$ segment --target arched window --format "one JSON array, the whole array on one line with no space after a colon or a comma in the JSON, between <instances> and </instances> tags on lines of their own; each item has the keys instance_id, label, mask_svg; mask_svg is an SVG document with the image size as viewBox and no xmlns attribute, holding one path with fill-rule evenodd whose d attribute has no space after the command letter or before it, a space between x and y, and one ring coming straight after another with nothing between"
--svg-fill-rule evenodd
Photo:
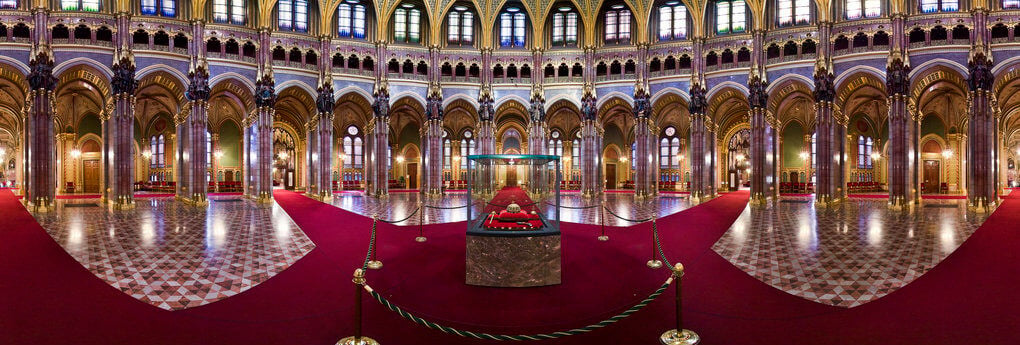
<instances>
[{"instance_id":1,"label":"arched window","mask_svg":"<svg viewBox=\"0 0 1020 345\"><path fill-rule=\"evenodd\" d=\"M558 47L566 47L576 45L578 40L577 36L578 16L577 12L571 7L567 6L563 6L558 8L552 16L552 45Z\"/></svg>"},{"instance_id":2,"label":"arched window","mask_svg":"<svg viewBox=\"0 0 1020 345\"><path fill-rule=\"evenodd\" d=\"M213 19L215 23L242 25L246 25L246 0L214 0L213 5Z\"/></svg>"},{"instance_id":3,"label":"arched window","mask_svg":"<svg viewBox=\"0 0 1020 345\"><path fill-rule=\"evenodd\" d=\"M858 141L858 163L857 161L858 168L869 169L873 167L873 164L871 155L873 148L873 138L869 137L859 136Z\"/></svg>"},{"instance_id":4,"label":"arched window","mask_svg":"<svg viewBox=\"0 0 1020 345\"><path fill-rule=\"evenodd\" d=\"M670 126L666 128L660 141L660 169L679 169L680 151L680 140L677 135L675 127Z\"/></svg>"},{"instance_id":5,"label":"arched window","mask_svg":"<svg viewBox=\"0 0 1020 345\"><path fill-rule=\"evenodd\" d=\"M17 8L18 4L17 0L0 0L0 9L15 9Z\"/></svg>"},{"instance_id":6,"label":"arched window","mask_svg":"<svg viewBox=\"0 0 1020 345\"><path fill-rule=\"evenodd\" d=\"M548 145L550 154L557 156L562 158L563 151L563 147L561 135L558 130L555 130L550 133L551 138Z\"/></svg>"},{"instance_id":7,"label":"arched window","mask_svg":"<svg viewBox=\"0 0 1020 345\"><path fill-rule=\"evenodd\" d=\"M954 12L958 11L959 7L959 0L920 0L920 11L923 13L948 12Z\"/></svg>"},{"instance_id":8,"label":"arched window","mask_svg":"<svg viewBox=\"0 0 1020 345\"><path fill-rule=\"evenodd\" d=\"M278 7L278 25L280 30L303 32L307 32L308 28L308 5L307 0L279 0Z\"/></svg>"},{"instance_id":9,"label":"arched window","mask_svg":"<svg viewBox=\"0 0 1020 345\"><path fill-rule=\"evenodd\" d=\"M474 15L467 6L456 6L448 13L448 24L447 29L448 43L452 45L473 45Z\"/></svg>"},{"instance_id":10,"label":"arched window","mask_svg":"<svg viewBox=\"0 0 1020 345\"><path fill-rule=\"evenodd\" d=\"M658 13L659 17L658 21L659 37L660 40L673 40L686 39L687 35L687 11L685 6L679 1L670 1L659 7Z\"/></svg>"},{"instance_id":11,"label":"arched window","mask_svg":"<svg viewBox=\"0 0 1020 345\"><path fill-rule=\"evenodd\" d=\"M846 18L849 19L874 18L882 15L881 4L881 0L847 0L846 5Z\"/></svg>"},{"instance_id":12,"label":"arched window","mask_svg":"<svg viewBox=\"0 0 1020 345\"><path fill-rule=\"evenodd\" d=\"M346 132L343 138L342 151L345 156L343 163L343 168L361 168L363 160L362 141L359 129L354 125L348 127Z\"/></svg>"},{"instance_id":13,"label":"arched window","mask_svg":"<svg viewBox=\"0 0 1020 345\"><path fill-rule=\"evenodd\" d=\"M443 170L452 170L452 150L451 141L449 138L443 139ZM444 137L448 136L444 131Z\"/></svg>"},{"instance_id":14,"label":"arched window","mask_svg":"<svg viewBox=\"0 0 1020 345\"><path fill-rule=\"evenodd\" d=\"M778 12L777 16L779 26L786 26L807 24L811 21L810 4L810 0L779 0L778 5Z\"/></svg>"},{"instance_id":15,"label":"arched window","mask_svg":"<svg viewBox=\"0 0 1020 345\"><path fill-rule=\"evenodd\" d=\"M746 6L744 0L720 0L716 2L717 34L739 33L744 32L746 28Z\"/></svg>"},{"instance_id":16,"label":"arched window","mask_svg":"<svg viewBox=\"0 0 1020 345\"><path fill-rule=\"evenodd\" d=\"M141 0L141 12L143 15L147 15L169 17L176 17L176 0ZM15 0L9 0L13 2Z\"/></svg>"},{"instance_id":17,"label":"arched window","mask_svg":"<svg viewBox=\"0 0 1020 345\"><path fill-rule=\"evenodd\" d=\"M571 156L571 169L575 171L579 170L580 162L581 158L580 155L580 142L577 138L572 141Z\"/></svg>"},{"instance_id":18,"label":"arched window","mask_svg":"<svg viewBox=\"0 0 1020 345\"><path fill-rule=\"evenodd\" d=\"M165 137L161 134L157 136L152 136L150 140L150 167L157 168L164 167L166 162L165 157Z\"/></svg>"},{"instance_id":19,"label":"arched window","mask_svg":"<svg viewBox=\"0 0 1020 345\"><path fill-rule=\"evenodd\" d=\"M609 10L605 14L605 42L608 44L625 44L630 42L631 20L631 14L629 9L623 4L611 5Z\"/></svg>"},{"instance_id":20,"label":"arched window","mask_svg":"<svg viewBox=\"0 0 1020 345\"><path fill-rule=\"evenodd\" d=\"M524 47L526 38L526 15L519 7L507 7L499 16L500 47L509 47L520 48Z\"/></svg>"},{"instance_id":21,"label":"arched window","mask_svg":"<svg viewBox=\"0 0 1020 345\"><path fill-rule=\"evenodd\" d=\"M212 136L207 130L206 147L207 155L206 160L207 166L211 167L212 157L213 152L212 151L212 147L211 142Z\"/></svg>"},{"instance_id":22,"label":"arched window","mask_svg":"<svg viewBox=\"0 0 1020 345\"><path fill-rule=\"evenodd\" d=\"M65 11L73 11L96 12L100 12L100 0L61 0L61 9Z\"/></svg>"},{"instance_id":23,"label":"arched window","mask_svg":"<svg viewBox=\"0 0 1020 345\"><path fill-rule=\"evenodd\" d=\"M360 39L364 39L366 35L366 7L357 0L346 0L338 6L338 33L340 37L344 37Z\"/></svg>"},{"instance_id":24,"label":"arched window","mask_svg":"<svg viewBox=\"0 0 1020 345\"><path fill-rule=\"evenodd\" d=\"M421 39L420 29L421 27L421 10L416 5L409 3L405 3L395 10L394 17L394 41L402 43L419 43Z\"/></svg>"},{"instance_id":25,"label":"arched window","mask_svg":"<svg viewBox=\"0 0 1020 345\"><path fill-rule=\"evenodd\" d=\"M812 173L810 182L815 183L815 172L817 164L817 152L816 141L817 133L813 133L810 140L811 150L810 159L811 157L811 167Z\"/></svg>"},{"instance_id":26,"label":"arched window","mask_svg":"<svg viewBox=\"0 0 1020 345\"><path fill-rule=\"evenodd\" d=\"M1020 0L1003 0L1002 5L1004 10L1005 9L1020 9Z\"/></svg>"},{"instance_id":27,"label":"arched window","mask_svg":"<svg viewBox=\"0 0 1020 345\"><path fill-rule=\"evenodd\" d=\"M466 173L468 162L467 156L475 154L475 142L471 131L466 131L463 135L464 139L461 140L460 145L460 159L459 166L460 164L461 175L460 179L466 180Z\"/></svg>"}]
</instances>

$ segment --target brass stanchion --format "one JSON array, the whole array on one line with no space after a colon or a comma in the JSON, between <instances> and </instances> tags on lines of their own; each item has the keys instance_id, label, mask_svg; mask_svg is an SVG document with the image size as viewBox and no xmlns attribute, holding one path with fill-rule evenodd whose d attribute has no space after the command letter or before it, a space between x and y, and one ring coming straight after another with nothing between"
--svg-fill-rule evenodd
<instances>
[{"instance_id":1,"label":"brass stanchion","mask_svg":"<svg viewBox=\"0 0 1020 345\"><path fill-rule=\"evenodd\" d=\"M656 232L656 221L653 217L652 222L652 239L651 244L652 256L650 260L646 264L649 268L653 269L657 269L662 267L663 265L662 261L657 259Z\"/></svg>"},{"instance_id":2,"label":"brass stanchion","mask_svg":"<svg viewBox=\"0 0 1020 345\"><path fill-rule=\"evenodd\" d=\"M378 345L378 342L368 337L362 336L362 292L365 282L365 272L360 268L355 270L353 279L352 280L355 286L354 324L354 335L352 336L343 338L337 342L337 345Z\"/></svg>"},{"instance_id":3,"label":"brass stanchion","mask_svg":"<svg viewBox=\"0 0 1020 345\"><path fill-rule=\"evenodd\" d=\"M605 217L606 213L605 210L605 206L601 206L603 207L600 207L601 215L600 217L601 221L601 235L596 238L600 241L607 241L610 239L609 238L606 234Z\"/></svg>"},{"instance_id":4,"label":"brass stanchion","mask_svg":"<svg viewBox=\"0 0 1020 345\"><path fill-rule=\"evenodd\" d=\"M424 205L420 205L419 208L420 217L419 224L419 236L415 237L415 241L419 243L426 242L427 238L424 236L423 232L424 218L424 214L426 209Z\"/></svg>"},{"instance_id":5,"label":"brass stanchion","mask_svg":"<svg viewBox=\"0 0 1020 345\"><path fill-rule=\"evenodd\" d=\"M677 263L673 269L673 273L675 281L675 289L676 293L675 297L676 311L676 328L665 332L660 336L660 340L663 345L695 345L700 342L700 338L698 334L692 331L683 328L682 323L682 288L681 283L684 272L684 268L681 263Z\"/></svg>"}]
</instances>

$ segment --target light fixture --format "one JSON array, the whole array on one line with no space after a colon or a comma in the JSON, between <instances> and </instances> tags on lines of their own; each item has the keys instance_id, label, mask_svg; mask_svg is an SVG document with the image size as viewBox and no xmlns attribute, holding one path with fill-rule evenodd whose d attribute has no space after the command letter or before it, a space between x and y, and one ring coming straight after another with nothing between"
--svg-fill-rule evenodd
<instances>
[{"instance_id":1,"label":"light fixture","mask_svg":"<svg viewBox=\"0 0 1020 345\"><path fill-rule=\"evenodd\" d=\"M70 153L71 157L75 159L79 158L81 155L81 151L77 149L73 149Z\"/></svg>"},{"instance_id":2,"label":"light fixture","mask_svg":"<svg viewBox=\"0 0 1020 345\"><path fill-rule=\"evenodd\" d=\"M404 161L404 157L402 156L397 156L396 159L397 163L403 163Z\"/></svg>"},{"instance_id":3,"label":"light fixture","mask_svg":"<svg viewBox=\"0 0 1020 345\"><path fill-rule=\"evenodd\" d=\"M870 156L871 156L872 160L876 161L880 159L881 157L881 155L877 152L872 152Z\"/></svg>"},{"instance_id":4,"label":"light fixture","mask_svg":"<svg viewBox=\"0 0 1020 345\"><path fill-rule=\"evenodd\" d=\"M224 153L220 150L218 150L214 152L214 156L217 160L221 159L224 155Z\"/></svg>"},{"instance_id":5,"label":"light fixture","mask_svg":"<svg viewBox=\"0 0 1020 345\"><path fill-rule=\"evenodd\" d=\"M151 158L152 154L151 151L147 150L142 152L142 156L146 159L147 159Z\"/></svg>"},{"instance_id":6,"label":"light fixture","mask_svg":"<svg viewBox=\"0 0 1020 345\"><path fill-rule=\"evenodd\" d=\"M625 157L623 157L619 160L622 162L624 162L624 163L628 161L629 160Z\"/></svg>"},{"instance_id":7,"label":"light fixture","mask_svg":"<svg viewBox=\"0 0 1020 345\"><path fill-rule=\"evenodd\" d=\"M286 160L289 156L290 155L286 152L280 152L278 155L279 159Z\"/></svg>"},{"instance_id":8,"label":"light fixture","mask_svg":"<svg viewBox=\"0 0 1020 345\"><path fill-rule=\"evenodd\" d=\"M347 155L345 153L341 152L338 156L340 160L345 160L347 159Z\"/></svg>"},{"instance_id":9,"label":"light fixture","mask_svg":"<svg viewBox=\"0 0 1020 345\"><path fill-rule=\"evenodd\" d=\"M952 156L952 152L950 149L946 149L942 151L942 155L943 157L948 159L949 158Z\"/></svg>"},{"instance_id":10,"label":"light fixture","mask_svg":"<svg viewBox=\"0 0 1020 345\"><path fill-rule=\"evenodd\" d=\"M686 157L682 154L678 154L677 157L678 160L684 160L685 158Z\"/></svg>"},{"instance_id":11,"label":"light fixture","mask_svg":"<svg viewBox=\"0 0 1020 345\"><path fill-rule=\"evenodd\" d=\"M743 161L745 158L745 156L741 153L737 153L735 157L737 161Z\"/></svg>"},{"instance_id":12,"label":"light fixture","mask_svg":"<svg viewBox=\"0 0 1020 345\"><path fill-rule=\"evenodd\" d=\"M799 155L799 156L802 160L806 160L809 156L810 155L806 152L804 152L802 151Z\"/></svg>"}]
</instances>

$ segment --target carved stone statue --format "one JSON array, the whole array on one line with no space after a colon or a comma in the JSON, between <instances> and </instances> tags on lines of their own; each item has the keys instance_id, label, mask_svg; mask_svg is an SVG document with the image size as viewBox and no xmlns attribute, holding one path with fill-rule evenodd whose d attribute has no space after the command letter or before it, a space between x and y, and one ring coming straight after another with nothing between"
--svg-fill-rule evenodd
<instances>
[{"instance_id":1,"label":"carved stone statue","mask_svg":"<svg viewBox=\"0 0 1020 345\"><path fill-rule=\"evenodd\" d=\"M334 91L331 83L326 81L323 85L318 88L318 92L316 102L317 110L321 113L332 113L335 106Z\"/></svg>"},{"instance_id":2,"label":"carved stone statue","mask_svg":"<svg viewBox=\"0 0 1020 345\"><path fill-rule=\"evenodd\" d=\"M825 68L817 68L813 79L815 84L813 95L816 102L832 102L835 98L836 92L834 82L835 76Z\"/></svg>"},{"instance_id":3,"label":"carved stone statue","mask_svg":"<svg viewBox=\"0 0 1020 345\"><path fill-rule=\"evenodd\" d=\"M373 112L375 117L384 117L389 116L389 94L388 89L384 88L379 88L374 94L374 100L372 106Z\"/></svg>"},{"instance_id":4,"label":"carved stone statue","mask_svg":"<svg viewBox=\"0 0 1020 345\"><path fill-rule=\"evenodd\" d=\"M990 90L994 81L994 77L991 71L993 66L992 61L983 52L978 52L973 54L972 58L970 59L968 68L969 72L968 82L970 90L975 91L979 89L986 90Z\"/></svg>"},{"instance_id":5,"label":"carved stone statue","mask_svg":"<svg viewBox=\"0 0 1020 345\"><path fill-rule=\"evenodd\" d=\"M707 110L707 91L704 87L696 83L691 86L690 91L690 95L691 99L688 107L691 114L704 114Z\"/></svg>"},{"instance_id":6,"label":"carved stone statue","mask_svg":"<svg viewBox=\"0 0 1020 345\"><path fill-rule=\"evenodd\" d=\"M124 56L112 66L113 74L111 82L111 86L114 94L120 94L125 93L130 94L134 94L139 84L135 78L136 68L132 60L128 56Z\"/></svg>"},{"instance_id":7,"label":"carved stone statue","mask_svg":"<svg viewBox=\"0 0 1020 345\"><path fill-rule=\"evenodd\" d=\"M898 94L905 95L909 92L910 79L909 75L911 68L902 58L896 57L891 59L887 67L887 93L890 95Z\"/></svg>"},{"instance_id":8,"label":"carved stone statue","mask_svg":"<svg viewBox=\"0 0 1020 345\"><path fill-rule=\"evenodd\" d=\"M750 78L748 82L749 92L748 102L750 108L761 108L763 109L767 107L768 97L767 88L770 82L763 80L760 76L756 75Z\"/></svg>"},{"instance_id":9,"label":"carved stone statue","mask_svg":"<svg viewBox=\"0 0 1020 345\"><path fill-rule=\"evenodd\" d=\"M54 65L53 61L46 52L39 52L30 62L30 72L27 79L32 90L44 89L51 91L55 89L59 80L52 74Z\"/></svg>"},{"instance_id":10,"label":"carved stone statue","mask_svg":"<svg viewBox=\"0 0 1020 345\"><path fill-rule=\"evenodd\" d=\"M272 76L267 74L265 75L256 82L255 100L257 107L273 107L277 97L275 91L275 82Z\"/></svg>"}]
</instances>

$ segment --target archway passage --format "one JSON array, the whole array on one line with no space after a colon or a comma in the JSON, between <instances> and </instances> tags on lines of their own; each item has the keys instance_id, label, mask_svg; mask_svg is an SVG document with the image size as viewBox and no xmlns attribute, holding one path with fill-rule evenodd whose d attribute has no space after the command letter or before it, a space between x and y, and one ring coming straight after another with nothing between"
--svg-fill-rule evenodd
<instances>
[{"instance_id":1,"label":"archway passage","mask_svg":"<svg viewBox=\"0 0 1020 345\"><path fill-rule=\"evenodd\" d=\"M734 133L727 141L727 161L726 165L727 173L727 186L730 191L735 191L741 189L750 187L749 175L750 163L749 157L750 143L750 130L745 128Z\"/></svg>"}]
</instances>

